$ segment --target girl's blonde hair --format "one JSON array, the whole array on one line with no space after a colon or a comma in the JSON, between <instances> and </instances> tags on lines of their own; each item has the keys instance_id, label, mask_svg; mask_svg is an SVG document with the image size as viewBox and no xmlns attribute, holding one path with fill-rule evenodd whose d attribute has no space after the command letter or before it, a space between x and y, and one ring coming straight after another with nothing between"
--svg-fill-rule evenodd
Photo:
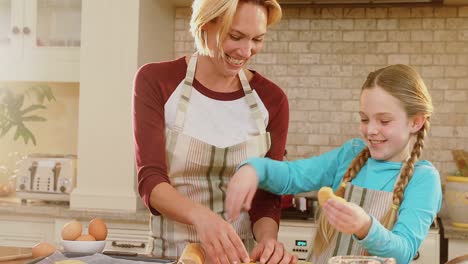
<instances>
[{"instance_id":1,"label":"girl's blonde hair","mask_svg":"<svg viewBox=\"0 0 468 264\"><path fill-rule=\"evenodd\" d=\"M408 117L412 117L418 114L423 114L427 119L422 127L417 133L415 142L409 158L403 163L400 177L393 190L393 204L380 221L384 227L391 231L397 219L397 211L403 199L403 193L413 174L415 164L420 157L424 146L424 139L430 127L430 118L433 112L432 99L420 75L411 67L399 64L389 66L370 73L363 85L361 92L367 89L372 89L376 87L380 87L400 101L406 112ZM370 156L369 148L365 147L353 160L345 173L341 183L335 194L341 197L344 197L346 183L351 181L359 172ZM314 242L314 254L320 254L329 245L336 231L328 222L324 214L320 214L319 219L319 231Z\"/></svg>"},{"instance_id":2,"label":"girl's blonde hair","mask_svg":"<svg viewBox=\"0 0 468 264\"><path fill-rule=\"evenodd\" d=\"M205 24L219 20L221 26L217 36L217 49L223 54L222 44L228 33L231 27L234 15L240 2L251 3L266 7L268 11L267 27L279 21L282 16L282 11L280 6L276 0L194 0L192 7L192 14L190 22L190 31L194 39L196 48L200 54L212 56L213 52L208 48L207 43L206 34L204 30L202 29Z\"/></svg>"}]
</instances>

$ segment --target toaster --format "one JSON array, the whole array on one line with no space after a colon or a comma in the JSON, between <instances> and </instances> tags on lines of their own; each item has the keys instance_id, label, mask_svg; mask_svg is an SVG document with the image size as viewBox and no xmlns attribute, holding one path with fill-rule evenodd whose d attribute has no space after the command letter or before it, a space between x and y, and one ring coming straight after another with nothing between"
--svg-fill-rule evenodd
<instances>
[{"instance_id":1,"label":"toaster","mask_svg":"<svg viewBox=\"0 0 468 264\"><path fill-rule=\"evenodd\" d=\"M53 201L69 201L71 192L76 185L76 167L77 157L74 155L57 155L31 154L18 162L16 177L16 195L24 203L29 199L33 199Z\"/></svg>"}]
</instances>

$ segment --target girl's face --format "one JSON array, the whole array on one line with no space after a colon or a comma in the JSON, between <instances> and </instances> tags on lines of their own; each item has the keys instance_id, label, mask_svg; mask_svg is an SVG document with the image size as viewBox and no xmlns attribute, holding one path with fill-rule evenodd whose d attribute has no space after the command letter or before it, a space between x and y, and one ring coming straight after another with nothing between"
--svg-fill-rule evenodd
<instances>
[{"instance_id":1,"label":"girl's face","mask_svg":"<svg viewBox=\"0 0 468 264\"><path fill-rule=\"evenodd\" d=\"M391 95L382 88L377 86L373 88L363 90L360 100L360 131L370 151L372 158L379 160L402 162L410 155L410 143L411 135L417 132L413 119L408 117L400 101Z\"/></svg>"},{"instance_id":2,"label":"girl's face","mask_svg":"<svg viewBox=\"0 0 468 264\"><path fill-rule=\"evenodd\" d=\"M239 71L247 62L250 58L261 50L264 42L264 38L267 28L267 11L266 7L251 3L245 2L239 2L238 7L232 22L231 28L223 42L224 58L220 58L217 48L217 34L219 30L219 22L213 22L206 24L204 28L207 32L208 38L208 46L214 53L213 58L210 58L216 69L222 76L233 76L237 75Z\"/></svg>"}]
</instances>

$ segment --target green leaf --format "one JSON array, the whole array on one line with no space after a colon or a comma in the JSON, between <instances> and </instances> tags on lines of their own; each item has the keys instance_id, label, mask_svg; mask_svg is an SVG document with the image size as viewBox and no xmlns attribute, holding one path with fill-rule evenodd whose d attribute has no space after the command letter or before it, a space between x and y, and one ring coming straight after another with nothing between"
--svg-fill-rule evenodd
<instances>
[{"instance_id":1,"label":"green leaf","mask_svg":"<svg viewBox=\"0 0 468 264\"><path fill-rule=\"evenodd\" d=\"M2 129L1 130L0 137L3 137L13 126L13 124L12 123L8 123L0 128Z\"/></svg>"},{"instance_id":2,"label":"green leaf","mask_svg":"<svg viewBox=\"0 0 468 264\"><path fill-rule=\"evenodd\" d=\"M37 85L27 89L27 90L21 93L15 93L7 88L0 88L0 137L2 137L8 133L11 129L16 128L13 138L16 142L21 137L26 145L31 140L34 145L36 145L36 138L30 129L26 127L25 122L44 122L48 120L41 116L33 114L34 112L42 109L46 109L46 106L42 104L46 100L49 102L56 100L50 87L46 85ZM28 96L33 103L23 109L22 109L25 102L25 96Z\"/></svg>"},{"instance_id":3,"label":"green leaf","mask_svg":"<svg viewBox=\"0 0 468 264\"><path fill-rule=\"evenodd\" d=\"M30 121L39 122L47 121L47 119L43 117L37 116L29 116L25 117L21 117L23 118L20 120L28 122Z\"/></svg>"},{"instance_id":4,"label":"green leaf","mask_svg":"<svg viewBox=\"0 0 468 264\"><path fill-rule=\"evenodd\" d=\"M21 131L20 125L19 127L18 125L15 133L14 138L15 141L20 137L22 132Z\"/></svg>"},{"instance_id":5,"label":"green leaf","mask_svg":"<svg viewBox=\"0 0 468 264\"><path fill-rule=\"evenodd\" d=\"M25 143L27 144L29 139L31 139L32 142L35 146L36 144L36 140L34 136L30 130L28 128L24 127L24 129L23 134L25 139Z\"/></svg>"},{"instance_id":6,"label":"green leaf","mask_svg":"<svg viewBox=\"0 0 468 264\"><path fill-rule=\"evenodd\" d=\"M32 105L20 111L20 114L23 115L29 112L34 111L40 109L46 109L46 106L45 106L41 104L36 104Z\"/></svg>"}]
</instances>

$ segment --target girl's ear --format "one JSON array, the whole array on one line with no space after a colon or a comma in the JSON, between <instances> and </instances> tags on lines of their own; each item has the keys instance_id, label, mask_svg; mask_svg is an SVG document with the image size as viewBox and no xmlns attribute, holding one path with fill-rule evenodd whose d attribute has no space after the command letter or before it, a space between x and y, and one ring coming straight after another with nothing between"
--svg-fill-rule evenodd
<instances>
[{"instance_id":1,"label":"girl's ear","mask_svg":"<svg viewBox=\"0 0 468 264\"><path fill-rule=\"evenodd\" d=\"M418 114L414 116L411 121L411 132L414 133L418 132L422 127L425 124L426 120L426 116L422 114Z\"/></svg>"}]
</instances>

